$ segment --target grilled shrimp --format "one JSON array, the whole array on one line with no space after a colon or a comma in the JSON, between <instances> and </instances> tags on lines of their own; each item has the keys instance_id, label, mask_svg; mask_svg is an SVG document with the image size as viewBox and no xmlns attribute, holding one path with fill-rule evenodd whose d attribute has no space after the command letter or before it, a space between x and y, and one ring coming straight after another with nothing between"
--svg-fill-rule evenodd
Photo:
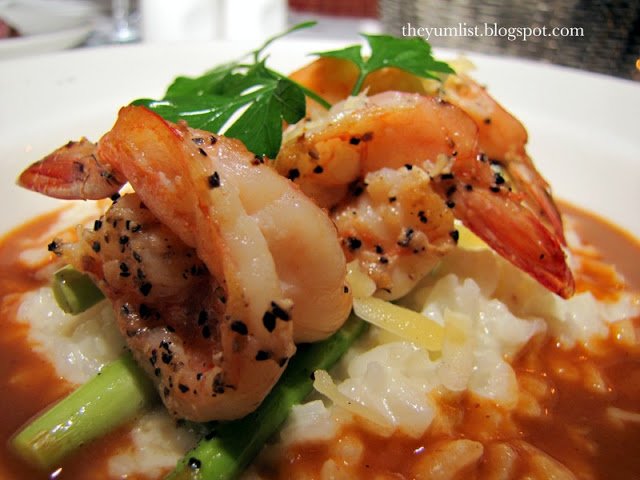
<instances>
[{"instance_id":1,"label":"grilled shrimp","mask_svg":"<svg viewBox=\"0 0 640 480\"><path fill-rule=\"evenodd\" d=\"M536 169L531 159L526 153L527 133L523 125L493 98L489 94L486 89L464 74L446 76L442 83L425 81L407 72L393 68L386 68L374 72L366 78L362 88L370 95L387 91L399 91L439 97L459 107L472 118L478 129L478 148L495 164L503 169L504 176L510 178L511 186L524 194L523 201L547 223L561 242L565 243L562 221L559 211L553 200L549 185ZM349 95L357 79L358 71L353 62L326 57L317 60L293 73L290 78L317 92L332 104L342 100ZM310 99L307 104L312 116L322 115L324 109Z\"/></svg>"},{"instance_id":2,"label":"grilled shrimp","mask_svg":"<svg viewBox=\"0 0 640 480\"><path fill-rule=\"evenodd\" d=\"M432 188L428 174L423 169L402 167L398 169L384 168L366 174L362 186L362 192L332 208L332 217L343 239L345 252L349 261L357 259L361 266L376 283L378 296L387 299L394 299L409 292L416 282L433 269L439 258L455 244L454 215Z\"/></svg>"},{"instance_id":3,"label":"grilled shrimp","mask_svg":"<svg viewBox=\"0 0 640 480\"><path fill-rule=\"evenodd\" d=\"M347 252L357 257L369 273L387 269L390 277L394 276L394 262L382 260L382 264L372 269L370 249L376 251L377 237L391 238L387 233L374 233L354 240L355 232L363 230L360 216L382 219L394 214L399 226L395 232L422 232L430 242L430 248L418 249L424 257L419 263L429 264L428 254L441 255L457 240L452 218L457 218L503 256L551 290L564 297L572 295L574 283L560 242L522 202L523 195L512 191L504 177L493 170L486 156L479 152L477 127L471 118L460 109L438 98L398 92L387 92L368 97L352 97L334 106L325 117L314 120L304 120L286 131L284 143L275 163L279 172L298 183L302 190L331 211ZM400 205L398 196L388 192L387 205L380 201L371 174L385 171L420 170L424 173L421 186ZM406 291L406 284L396 292L380 281L377 273L378 295L395 298ZM395 252L398 258L417 254L414 248L403 248L402 234L396 236ZM425 229L432 222L440 222L447 235L443 235L441 228L434 237ZM421 196L431 206L430 214L416 201ZM406 278L416 283L421 277L413 272ZM358 251L365 243L369 248Z\"/></svg>"},{"instance_id":4,"label":"grilled shrimp","mask_svg":"<svg viewBox=\"0 0 640 480\"><path fill-rule=\"evenodd\" d=\"M560 241L565 244L564 232L560 213L552 198L550 186L536 169L526 150L528 135L524 126L489 95L486 89L478 84L469 75L462 74L448 77L443 84L441 91L442 98L464 110L474 121L478 127L479 149L495 163L499 164L505 171L511 182L517 189L525 194L525 200L533 210L537 210L541 217L547 221Z\"/></svg>"},{"instance_id":5,"label":"grilled shrimp","mask_svg":"<svg viewBox=\"0 0 640 480\"><path fill-rule=\"evenodd\" d=\"M340 327L351 309L351 296L345 286L346 263L332 221L294 186L248 152L240 142L168 122L140 106L121 109L116 125L92 148L87 140L68 144L26 170L18 179L21 185L39 192L63 198L97 198L116 194L116 201L91 230L82 231L78 244L59 244L57 252L78 268L90 274L114 305L119 326L138 363L154 378L166 407L176 416L196 421L240 418L256 408L276 382L295 349L295 342L321 340ZM127 180L136 192L117 199L117 192Z\"/></svg>"}]
</instances>

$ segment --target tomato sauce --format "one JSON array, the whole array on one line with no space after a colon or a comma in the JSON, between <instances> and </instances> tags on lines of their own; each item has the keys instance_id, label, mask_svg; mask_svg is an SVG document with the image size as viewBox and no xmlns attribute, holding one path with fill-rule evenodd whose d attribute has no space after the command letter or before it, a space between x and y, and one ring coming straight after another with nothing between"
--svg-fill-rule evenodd
<instances>
[{"instance_id":1,"label":"tomato sauce","mask_svg":"<svg viewBox=\"0 0 640 480\"><path fill-rule=\"evenodd\" d=\"M631 412L640 411L640 346L622 348L611 341L601 342L594 353L580 347L567 351L548 341L534 341L514 364L522 388L540 388L536 398L542 413L536 416L520 413L527 410L507 411L467 394L443 400L446 424L433 426L423 438L414 439L397 434L385 439L353 425L343 429L340 442L355 438L365 446L363 456L356 473L361 478L407 478L415 476L416 465L439 446L441 441L452 438L452 424L455 432L454 437L478 440L486 446L503 442L513 442L515 450L523 439L570 468L578 478L624 479L640 477L640 423L626 422L619 426L607 418L607 409L612 406ZM125 427L86 446L66 460L55 472L39 472L19 460L8 448L8 440L29 418L68 393L74 387L56 376L53 366L32 350L28 337L28 327L15 320L21 294L42 285L34 270L22 264L18 256L27 241L44 233L55 223L58 214L54 213L36 219L5 236L0 242L0 320L2 327L0 338L0 438L3 448L0 458L0 478L36 480L40 478L99 479L108 477L108 457L131 442ZM640 246L636 240L600 219L564 204L562 209L576 219L577 231L626 277L629 287L640 291ZM316 442L292 447L273 471L263 471L268 477L293 478L307 472L318 472L334 448L331 444ZM579 273L578 288L596 289L596 296L607 297L623 287L602 281L607 271L597 268ZM583 377L593 371L599 372L609 389L603 393L585 387ZM487 466L481 460L462 472L460 478L482 478ZM519 465L515 471L522 475L528 472L527 465ZM635 319L636 332L640 335L640 319Z\"/></svg>"}]
</instances>

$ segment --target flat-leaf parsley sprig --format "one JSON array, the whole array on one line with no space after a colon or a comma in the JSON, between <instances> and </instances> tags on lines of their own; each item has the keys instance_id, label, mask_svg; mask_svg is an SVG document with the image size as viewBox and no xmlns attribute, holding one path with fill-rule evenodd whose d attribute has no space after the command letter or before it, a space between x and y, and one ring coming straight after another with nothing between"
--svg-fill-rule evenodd
<instances>
[{"instance_id":1,"label":"flat-leaf parsley sprig","mask_svg":"<svg viewBox=\"0 0 640 480\"><path fill-rule=\"evenodd\" d=\"M224 132L227 136L239 139L254 153L274 158L280 148L282 132L282 120L294 124L305 115L305 95L312 96L324 105L328 105L326 101L280 74L266 67L265 49L274 41L294 31L312 26L316 22L307 22L295 26L285 32L266 41L261 47L238 60L223 64L196 78L179 77L174 80L161 100L139 99L132 103L148 107L169 121L186 120L191 127L220 133L235 113L246 107L244 111ZM248 56L253 61L246 62Z\"/></svg>"},{"instance_id":2,"label":"flat-leaf parsley sprig","mask_svg":"<svg viewBox=\"0 0 640 480\"><path fill-rule=\"evenodd\" d=\"M424 78L441 79L433 73L441 73L450 74L455 72L447 63L436 60L433 56L430 44L425 40L419 37L400 38L387 35L376 35L360 34L366 39L371 51L368 57L362 56L361 45L353 45L339 50L316 52L317 56L337 58L353 62L359 69L359 75L351 93L355 95L359 93L366 78L371 72L387 67L394 67Z\"/></svg>"},{"instance_id":3,"label":"flat-leaf parsley sprig","mask_svg":"<svg viewBox=\"0 0 640 480\"><path fill-rule=\"evenodd\" d=\"M306 96L328 109L331 105L319 95L267 66L265 51L274 41L295 31L313 26L317 22L306 22L295 26L283 33L269 39L260 47L238 60L220 65L198 77L179 77L174 80L161 100L141 99L132 102L137 105L144 105L166 119L175 122L185 119L191 127L219 133L241 140L250 151L257 155L275 158L281 146L283 121L293 124L303 118L306 112ZM314 53L318 56L341 58L353 62L359 69L359 76L352 93L357 94L368 74L384 67L396 67L421 77L438 78L433 73L454 73L448 65L433 58L430 45L422 38L398 38L386 35L363 35L372 51L369 57L363 57L360 45L354 45L338 50ZM239 116L232 121L232 117L239 112Z\"/></svg>"}]
</instances>

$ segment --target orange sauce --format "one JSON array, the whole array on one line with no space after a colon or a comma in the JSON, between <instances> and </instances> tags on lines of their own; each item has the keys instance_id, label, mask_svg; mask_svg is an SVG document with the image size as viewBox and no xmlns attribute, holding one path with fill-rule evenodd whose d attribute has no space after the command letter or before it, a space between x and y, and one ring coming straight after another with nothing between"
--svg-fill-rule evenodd
<instances>
[{"instance_id":1,"label":"orange sauce","mask_svg":"<svg viewBox=\"0 0 640 480\"><path fill-rule=\"evenodd\" d=\"M566 351L548 342L533 342L513 365L520 377L539 379L548 389L548 394L540 399L544 414L534 418L503 410L488 402L466 394L443 400L443 410L455 428L455 437L475 439L486 445L497 442L524 439L571 468L581 478L636 478L640 476L640 424L628 422L620 429L607 420L605 410L612 405L633 412L640 411L640 347L622 349L610 342L602 342L595 355L580 348ZM0 338L0 438L3 448L0 458L0 479L50 479L51 472L39 472L20 461L7 446L11 435L32 416L70 391L72 386L58 378L50 364L33 351L28 339L28 327L15 320L20 294L42 285L32 269L25 267L17 257L27 240L47 231L57 218L55 213L38 218L0 239L0 320L2 327ZM446 425L434 425L423 438L415 439L397 434L385 439L356 426L348 426L341 434L343 439L354 435L364 443L365 450L356 475L364 478L411 478L417 463L452 435ZM640 290L640 245L634 239L601 220L566 205L562 208L575 217L581 235L597 248L606 261L613 263L625 276L633 289ZM54 478L83 479L106 479L108 474L107 461L110 456L130 443L126 426L117 431L84 447L61 465ZM331 444L319 442L300 445L290 449L274 470L261 472L275 478L294 478L303 472L318 472L331 453ZM580 375L589 366L596 366L606 380L609 390L606 394L595 394L557 365L573 366ZM581 288L596 288L603 273L597 272L582 272ZM482 478L484 465L480 463L462 473L460 478ZM602 291L596 293L603 297L613 294L620 286L602 285ZM640 319L635 325L640 334Z\"/></svg>"}]
</instances>

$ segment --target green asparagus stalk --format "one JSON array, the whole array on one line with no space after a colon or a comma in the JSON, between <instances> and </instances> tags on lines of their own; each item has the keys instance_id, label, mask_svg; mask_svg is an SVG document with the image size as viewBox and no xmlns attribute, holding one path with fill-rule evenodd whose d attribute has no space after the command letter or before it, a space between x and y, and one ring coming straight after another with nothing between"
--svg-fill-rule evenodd
<instances>
[{"instance_id":1,"label":"green asparagus stalk","mask_svg":"<svg viewBox=\"0 0 640 480\"><path fill-rule=\"evenodd\" d=\"M342 329L326 340L318 343L299 346L298 351L292 359L279 382L255 412L239 420L218 424L192 451L188 452L169 476L167 480L217 480L234 478L242 472L259 451L267 440L279 427L287 417L292 406L301 402L311 391L313 382L312 374L316 369L330 369L366 328L366 323L352 315Z\"/></svg>"},{"instance_id":2,"label":"green asparagus stalk","mask_svg":"<svg viewBox=\"0 0 640 480\"><path fill-rule=\"evenodd\" d=\"M103 367L98 375L31 421L11 439L11 446L17 454L29 463L44 469L50 469L57 466L64 457L82 445L105 434L135 417L146 405L150 405L157 397L154 387L148 378L138 367L129 353L119 359Z\"/></svg>"},{"instance_id":3,"label":"green asparagus stalk","mask_svg":"<svg viewBox=\"0 0 640 480\"><path fill-rule=\"evenodd\" d=\"M55 299L59 307L65 312L74 315L81 313L94 305L98 302L104 299L104 295L87 275L80 272L69 265L68 265L54 273L52 287Z\"/></svg>"}]
</instances>

